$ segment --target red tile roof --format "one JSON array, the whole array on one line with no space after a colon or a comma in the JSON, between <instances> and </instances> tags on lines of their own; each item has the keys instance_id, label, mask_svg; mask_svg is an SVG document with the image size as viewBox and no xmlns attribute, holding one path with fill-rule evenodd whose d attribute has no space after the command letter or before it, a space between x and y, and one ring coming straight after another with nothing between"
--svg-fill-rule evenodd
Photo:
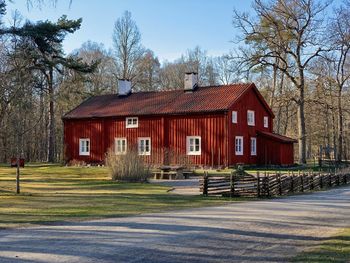
<instances>
[{"instance_id":1,"label":"red tile roof","mask_svg":"<svg viewBox=\"0 0 350 263\"><path fill-rule=\"evenodd\" d=\"M103 117L128 116L150 115L171 114L195 113L225 111L229 109L234 102L238 100L243 94L251 88L257 89L252 82L247 84L238 84L215 86L199 87L193 92L185 92L182 90L164 91L144 92L133 93L127 96L118 96L118 94L97 96L90 98L68 113L62 118L67 119ZM258 91L256 92L269 112L273 115L271 110L263 99Z\"/></svg>"},{"instance_id":2,"label":"red tile roof","mask_svg":"<svg viewBox=\"0 0 350 263\"><path fill-rule=\"evenodd\" d=\"M267 137L274 140L285 143L297 143L297 140L293 139L289 137L274 133L267 132L263 131L258 131L257 133L262 136Z\"/></svg>"}]
</instances>

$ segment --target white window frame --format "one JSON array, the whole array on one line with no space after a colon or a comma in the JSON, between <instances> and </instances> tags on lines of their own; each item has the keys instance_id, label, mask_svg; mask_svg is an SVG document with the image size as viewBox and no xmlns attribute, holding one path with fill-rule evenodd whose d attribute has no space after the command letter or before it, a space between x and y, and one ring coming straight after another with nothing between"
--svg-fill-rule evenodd
<instances>
[{"instance_id":1,"label":"white window frame","mask_svg":"<svg viewBox=\"0 0 350 263\"><path fill-rule=\"evenodd\" d=\"M201 137L199 136L187 136L186 139L186 143L187 155L201 155ZM199 140L199 145L198 143L199 148L200 149L196 150L196 140ZM192 139L194 142L194 144L192 146L191 143Z\"/></svg>"},{"instance_id":2,"label":"white window frame","mask_svg":"<svg viewBox=\"0 0 350 263\"><path fill-rule=\"evenodd\" d=\"M127 117L126 120L126 128L138 128L138 124L139 122L138 117ZM130 121L131 123L128 122Z\"/></svg>"},{"instance_id":3,"label":"white window frame","mask_svg":"<svg viewBox=\"0 0 350 263\"><path fill-rule=\"evenodd\" d=\"M255 126L255 111L251 110L248 110L247 113L247 124L250 126ZM250 118L250 113L252 116L252 118Z\"/></svg>"},{"instance_id":4,"label":"white window frame","mask_svg":"<svg viewBox=\"0 0 350 263\"><path fill-rule=\"evenodd\" d=\"M149 137L139 137L138 140L138 154L141 155L151 155L151 138ZM146 144L147 139L149 142L148 152L146 149ZM141 148L141 142L144 141L144 148L145 148L143 151Z\"/></svg>"},{"instance_id":5,"label":"white window frame","mask_svg":"<svg viewBox=\"0 0 350 263\"><path fill-rule=\"evenodd\" d=\"M118 137L120 138L115 138L115 154L119 155L126 154L127 150L127 139L124 137ZM118 142L120 142L120 150L118 147ZM123 150L123 142L125 142L124 146L125 146Z\"/></svg>"},{"instance_id":6,"label":"white window frame","mask_svg":"<svg viewBox=\"0 0 350 263\"><path fill-rule=\"evenodd\" d=\"M256 137L252 137L250 138L251 146L251 156L256 156L257 154L257 141Z\"/></svg>"},{"instance_id":7,"label":"white window frame","mask_svg":"<svg viewBox=\"0 0 350 263\"><path fill-rule=\"evenodd\" d=\"M268 116L264 116L263 123L264 121L264 128L268 128L269 126L269 122L268 124L269 120Z\"/></svg>"},{"instance_id":8,"label":"white window frame","mask_svg":"<svg viewBox=\"0 0 350 263\"><path fill-rule=\"evenodd\" d=\"M239 155L239 156L243 155L244 151L244 137L242 136L236 136L235 139L235 155ZM238 143L239 142L241 143Z\"/></svg>"},{"instance_id":9,"label":"white window frame","mask_svg":"<svg viewBox=\"0 0 350 263\"><path fill-rule=\"evenodd\" d=\"M82 156L88 156L90 155L90 151L91 147L90 140L89 138L80 138L79 141L79 155ZM88 145L86 145L86 142L88 142Z\"/></svg>"},{"instance_id":10,"label":"white window frame","mask_svg":"<svg viewBox=\"0 0 350 263\"><path fill-rule=\"evenodd\" d=\"M237 111L232 111L232 123L238 123Z\"/></svg>"}]
</instances>

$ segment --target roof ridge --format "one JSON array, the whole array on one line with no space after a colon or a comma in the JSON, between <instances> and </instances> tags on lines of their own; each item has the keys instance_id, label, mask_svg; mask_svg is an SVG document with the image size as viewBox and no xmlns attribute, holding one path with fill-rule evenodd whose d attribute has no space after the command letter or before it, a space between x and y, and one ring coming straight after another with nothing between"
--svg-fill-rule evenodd
<instances>
[{"instance_id":1,"label":"roof ridge","mask_svg":"<svg viewBox=\"0 0 350 263\"><path fill-rule=\"evenodd\" d=\"M199 89L216 88L225 87L236 86L245 85L249 86L254 83L250 82L245 83L243 82L239 82L237 83L226 84L214 85L198 86L197 90ZM167 89L157 90L143 91L139 91L133 92L129 95L136 94L144 94L159 93L176 92L183 91L182 87L180 90L180 88L178 89ZM106 94L94 95L88 98L102 97L105 96L118 96L118 94L116 93L112 93L110 94Z\"/></svg>"},{"instance_id":2,"label":"roof ridge","mask_svg":"<svg viewBox=\"0 0 350 263\"><path fill-rule=\"evenodd\" d=\"M225 111L229 110L231 105L237 101L237 98L242 96L250 87L255 85L252 83L231 83L233 84L219 85L201 86L193 92L185 93L183 89L150 91L134 92L127 96L120 97L118 94L106 94L90 97L90 99L82 103L78 107L65 114L63 118L90 118L117 116L147 115L168 114L191 113L210 112Z\"/></svg>"}]
</instances>

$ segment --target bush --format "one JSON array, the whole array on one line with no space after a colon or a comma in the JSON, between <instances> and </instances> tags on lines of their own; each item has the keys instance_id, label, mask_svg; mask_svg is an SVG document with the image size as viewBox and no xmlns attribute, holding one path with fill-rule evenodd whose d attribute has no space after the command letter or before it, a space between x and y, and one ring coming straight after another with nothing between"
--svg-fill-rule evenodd
<instances>
[{"instance_id":1,"label":"bush","mask_svg":"<svg viewBox=\"0 0 350 263\"><path fill-rule=\"evenodd\" d=\"M109 170L112 180L118 181L131 182L145 182L147 179L150 171L150 167L145 163L142 156L139 156L137 150L128 149L127 154L117 155L111 150L108 151L106 158L106 164Z\"/></svg>"}]
</instances>

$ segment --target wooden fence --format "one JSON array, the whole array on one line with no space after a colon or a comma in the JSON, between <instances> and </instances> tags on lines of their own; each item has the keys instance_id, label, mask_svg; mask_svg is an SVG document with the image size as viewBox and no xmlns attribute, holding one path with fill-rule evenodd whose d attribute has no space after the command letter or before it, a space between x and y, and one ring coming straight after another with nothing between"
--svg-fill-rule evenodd
<instances>
[{"instance_id":1,"label":"wooden fence","mask_svg":"<svg viewBox=\"0 0 350 263\"><path fill-rule=\"evenodd\" d=\"M348 169L343 171L324 173L305 172L282 174L283 173L268 174L264 173L264 174L257 173L257 175L243 174L245 175L236 175L232 174L227 176L219 175L209 175L206 172L200 180L200 190L205 196L212 195L251 197L265 197L280 196L290 194L319 190L336 186L350 184L350 170Z\"/></svg>"}]
</instances>

